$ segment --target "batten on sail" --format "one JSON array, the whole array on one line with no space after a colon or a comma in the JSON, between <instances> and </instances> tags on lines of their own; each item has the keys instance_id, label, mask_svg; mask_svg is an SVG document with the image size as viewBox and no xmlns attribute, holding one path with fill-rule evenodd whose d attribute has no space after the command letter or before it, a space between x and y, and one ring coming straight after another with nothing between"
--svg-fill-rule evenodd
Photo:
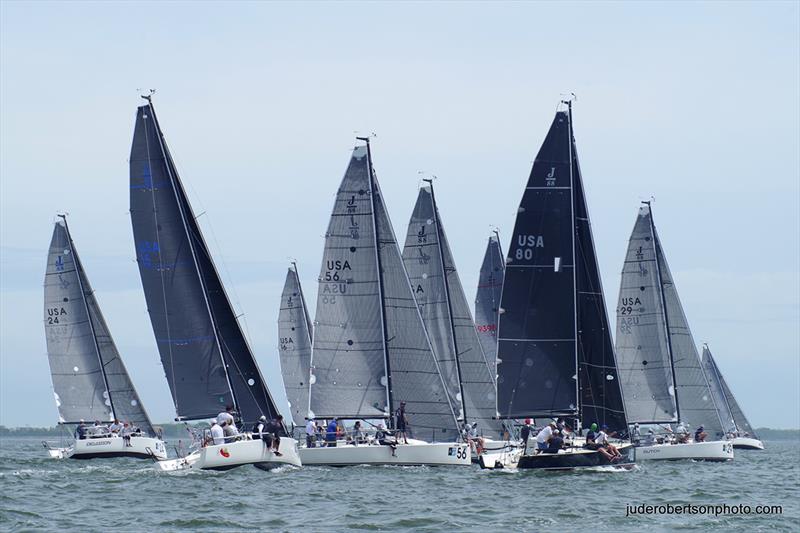
<instances>
[{"instance_id":1,"label":"batten on sail","mask_svg":"<svg viewBox=\"0 0 800 533\"><path fill-rule=\"evenodd\" d=\"M479 341L436 204L432 185L421 189L410 221L403 256L407 272L436 357L443 372L454 411L460 413L460 417L465 423L476 424L487 435L499 436L502 432L502 424L495 419L495 391L494 378Z\"/></svg>"},{"instance_id":2,"label":"batten on sail","mask_svg":"<svg viewBox=\"0 0 800 533\"><path fill-rule=\"evenodd\" d=\"M292 417L294 424L301 427L305 424L309 403L309 387L312 341L312 328L295 263L288 269L282 294L278 325L281 370Z\"/></svg>"},{"instance_id":3,"label":"batten on sail","mask_svg":"<svg viewBox=\"0 0 800 533\"><path fill-rule=\"evenodd\" d=\"M244 422L255 422L260 416L275 417L278 412L234 312L188 200L159 124L149 96L148 103L138 108L130 159L130 208L138 264L152 325L177 414L182 420L213 417L228 405L234 405Z\"/></svg>"}]
</instances>

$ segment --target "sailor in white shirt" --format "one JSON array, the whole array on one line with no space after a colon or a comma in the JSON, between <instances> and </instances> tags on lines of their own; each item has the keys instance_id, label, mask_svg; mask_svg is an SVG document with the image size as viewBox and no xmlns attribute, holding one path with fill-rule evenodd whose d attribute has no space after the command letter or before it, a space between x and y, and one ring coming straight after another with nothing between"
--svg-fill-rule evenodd
<instances>
[{"instance_id":1,"label":"sailor in white shirt","mask_svg":"<svg viewBox=\"0 0 800 533\"><path fill-rule=\"evenodd\" d=\"M214 422L210 430L214 445L220 445L225 443L224 432L221 426L216 422Z\"/></svg>"},{"instance_id":2,"label":"sailor in white shirt","mask_svg":"<svg viewBox=\"0 0 800 533\"><path fill-rule=\"evenodd\" d=\"M221 425L224 421L228 426L235 428L235 423L234 418L232 413L234 408L231 405L227 406L225 411L221 412L217 417L216 422Z\"/></svg>"},{"instance_id":3,"label":"sailor in white shirt","mask_svg":"<svg viewBox=\"0 0 800 533\"><path fill-rule=\"evenodd\" d=\"M109 430L113 433L119 433L123 428L123 426L118 419L115 419L113 423L109 426Z\"/></svg>"},{"instance_id":4,"label":"sailor in white shirt","mask_svg":"<svg viewBox=\"0 0 800 533\"><path fill-rule=\"evenodd\" d=\"M606 450L611 457L612 462L621 456L617 448L613 445L609 443L608 439L608 435L606 431L609 427L603 423L600 430L596 435L595 439L595 443L599 445Z\"/></svg>"},{"instance_id":5,"label":"sailor in white shirt","mask_svg":"<svg viewBox=\"0 0 800 533\"><path fill-rule=\"evenodd\" d=\"M313 419L308 419L305 429L306 433L306 442L307 448L315 447L315 443L316 427Z\"/></svg>"},{"instance_id":6,"label":"sailor in white shirt","mask_svg":"<svg viewBox=\"0 0 800 533\"><path fill-rule=\"evenodd\" d=\"M549 441L553 434L553 432L556 428L556 422L551 422L541 430L536 436L537 450L544 450L548 448Z\"/></svg>"}]
</instances>

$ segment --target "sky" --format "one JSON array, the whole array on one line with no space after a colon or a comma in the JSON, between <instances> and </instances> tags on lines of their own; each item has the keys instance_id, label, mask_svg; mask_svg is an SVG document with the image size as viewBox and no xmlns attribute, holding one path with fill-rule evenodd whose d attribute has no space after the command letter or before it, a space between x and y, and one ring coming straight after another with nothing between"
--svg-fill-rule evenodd
<instances>
[{"instance_id":1,"label":"sky","mask_svg":"<svg viewBox=\"0 0 800 533\"><path fill-rule=\"evenodd\" d=\"M28 2L0 2L0 425L48 426L57 422L42 324L44 267L55 213L68 212L73 238L120 352L153 421L170 421L174 411L149 321L136 263L128 207L128 157L140 91L154 88L159 119L210 246L272 392L285 405L277 353L277 315L286 266L295 258L313 315L325 228L356 134L373 134L373 160L397 235L404 235L423 172L434 174L439 209L468 298L473 299L485 243L493 227L499 227L505 249L531 165L562 94L575 92L574 126L607 305L613 322L622 264L640 201L653 197L655 222L697 344L708 342L727 380L754 426L800 428L800 5L796 2L445 3Z\"/></svg>"}]
</instances>

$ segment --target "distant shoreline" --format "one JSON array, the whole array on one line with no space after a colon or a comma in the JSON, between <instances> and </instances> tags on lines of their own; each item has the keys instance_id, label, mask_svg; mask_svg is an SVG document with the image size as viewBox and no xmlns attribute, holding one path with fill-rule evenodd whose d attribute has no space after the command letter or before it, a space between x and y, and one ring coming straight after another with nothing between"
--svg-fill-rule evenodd
<instances>
[{"instance_id":1,"label":"distant shoreline","mask_svg":"<svg viewBox=\"0 0 800 533\"><path fill-rule=\"evenodd\" d=\"M7 437L60 437L66 435L70 435L73 430L69 427L20 427L10 428L0 425L0 439ZM757 428L755 431L761 440L787 440L800 441L800 429L783 429ZM164 439L178 439L191 438L188 433L184 424L166 423L168 424L155 424L155 427L160 428ZM199 423L198 426L207 427L207 424Z\"/></svg>"}]
</instances>

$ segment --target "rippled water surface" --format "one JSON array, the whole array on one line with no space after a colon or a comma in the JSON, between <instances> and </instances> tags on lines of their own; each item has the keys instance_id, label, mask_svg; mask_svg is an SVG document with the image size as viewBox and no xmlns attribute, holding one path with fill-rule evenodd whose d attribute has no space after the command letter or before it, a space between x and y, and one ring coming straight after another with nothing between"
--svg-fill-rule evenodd
<instances>
[{"instance_id":1,"label":"rippled water surface","mask_svg":"<svg viewBox=\"0 0 800 533\"><path fill-rule=\"evenodd\" d=\"M736 460L728 464L679 462L647 463L629 472L602 471L567 473L481 471L477 467L451 468L404 467L287 468L267 473L248 466L225 472L196 472L182 475L157 473L148 461L128 459L78 461L48 459L39 439L0 439L0 530L23 531L104 531L157 530L218 531L222 530L319 531L359 530L376 531L542 531L568 528L580 531L702 529L765 531L770 530L800 531L800 443L788 441L767 442L766 452L736 450ZM783 506L782 516L626 516L626 505L676 503Z\"/></svg>"}]
</instances>

